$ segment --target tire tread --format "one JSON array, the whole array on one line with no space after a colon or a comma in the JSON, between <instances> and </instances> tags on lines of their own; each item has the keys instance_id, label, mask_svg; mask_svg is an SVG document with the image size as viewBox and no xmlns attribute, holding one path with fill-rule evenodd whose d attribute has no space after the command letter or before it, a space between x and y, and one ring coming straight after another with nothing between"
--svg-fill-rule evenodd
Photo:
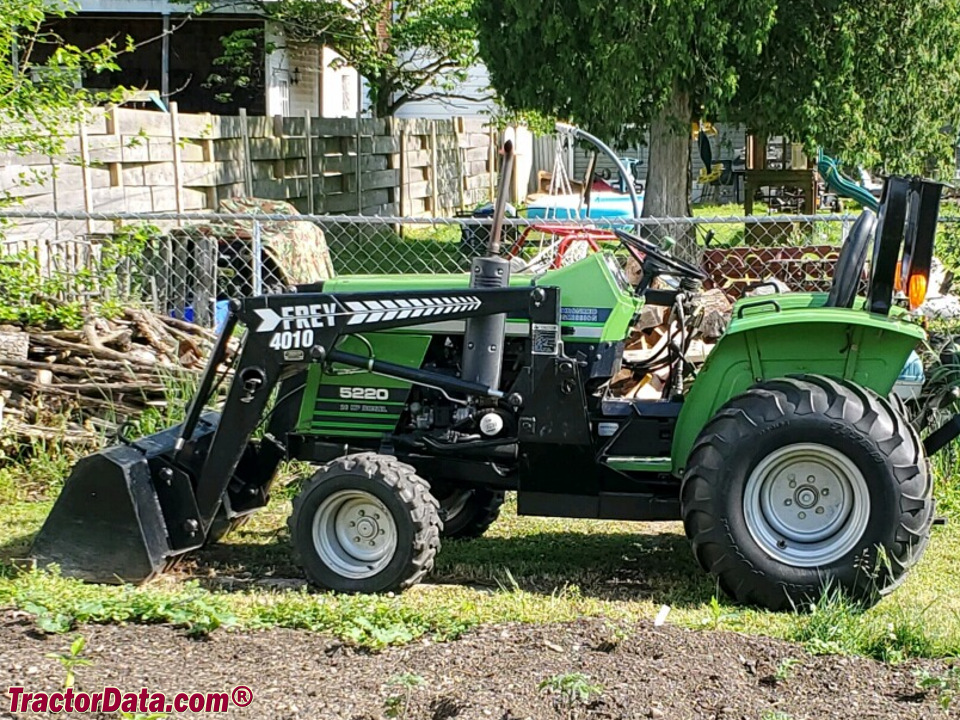
<instances>
[{"instance_id":1,"label":"tire tread","mask_svg":"<svg viewBox=\"0 0 960 720\"><path fill-rule=\"evenodd\" d=\"M728 551L733 537L719 514L721 468L731 452L763 423L777 417L821 415L850 424L861 434L871 437L899 486L899 525L892 548L887 548L888 565L879 571L875 591L880 595L889 593L902 582L908 571L917 561L928 543L934 514L932 484L917 432L891 403L869 390L849 382L822 376L802 375L761 382L730 401L708 422L693 446L681 490L681 504L685 530L698 563L717 578L721 587L737 601L777 609L787 609L804 599L805 589L777 583L753 566L740 552L735 560Z\"/></svg>"},{"instance_id":2,"label":"tire tread","mask_svg":"<svg viewBox=\"0 0 960 720\"><path fill-rule=\"evenodd\" d=\"M378 589L382 592L403 590L420 582L433 567L436 555L439 550L441 525L438 502L431 493L427 481L418 476L415 469L391 456L370 452L365 452L341 457L327 464L305 483L293 503L293 510L287 522L293 539L294 557L297 563L303 567L303 554L296 541L296 532L307 499L315 488L330 477L352 473L358 469L371 479L377 478L395 494L406 507L414 526L412 555L399 581Z\"/></svg>"}]
</instances>

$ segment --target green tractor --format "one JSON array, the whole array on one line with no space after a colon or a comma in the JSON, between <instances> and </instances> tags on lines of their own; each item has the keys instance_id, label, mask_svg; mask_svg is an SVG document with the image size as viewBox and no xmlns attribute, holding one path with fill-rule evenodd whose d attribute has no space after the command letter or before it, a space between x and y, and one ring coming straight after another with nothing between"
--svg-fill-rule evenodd
<instances>
[{"instance_id":1,"label":"green tractor","mask_svg":"<svg viewBox=\"0 0 960 720\"><path fill-rule=\"evenodd\" d=\"M293 457L318 466L295 500L289 526L298 561L313 585L342 592L400 591L418 582L430 571L443 537L478 537L496 517L506 491L515 491L520 515L643 521L682 521L698 562L733 599L773 609L793 608L831 585L868 604L898 585L924 552L935 516L927 457L960 433L956 418L922 441L899 404L888 399L903 366L926 333L895 300L896 273L916 304L929 272L941 187L928 181L890 177L877 215L868 209L858 218L842 249L830 293L788 293L749 297L736 303L729 326L701 366L686 359L703 272L635 234L618 231L622 250L598 253L538 276L515 273L497 254L503 214L496 216L488 256L476 258L466 275L342 277L278 294L236 300L182 426L101 451L78 462L31 550L41 565L56 563L64 574L96 582L144 582L266 505L278 463ZM674 321L660 351L638 361L624 350L631 327L645 308L663 307ZM638 399L616 394L611 381L623 370L665 378L658 398ZM238 325L245 329L222 411L205 410ZM640 282L631 284L620 266L625 253L641 267ZM872 257L866 294L858 296L871 243Z\"/></svg>"}]
</instances>

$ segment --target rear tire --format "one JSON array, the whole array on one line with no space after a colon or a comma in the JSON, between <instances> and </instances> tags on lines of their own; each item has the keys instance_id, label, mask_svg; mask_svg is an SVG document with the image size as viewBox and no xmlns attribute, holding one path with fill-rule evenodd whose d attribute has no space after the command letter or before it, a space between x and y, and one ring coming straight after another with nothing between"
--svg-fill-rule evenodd
<instances>
[{"instance_id":1,"label":"rear tire","mask_svg":"<svg viewBox=\"0 0 960 720\"><path fill-rule=\"evenodd\" d=\"M309 580L319 587L336 591L369 593L403 590L419 582L432 567L440 545L439 504L431 494L427 482L415 474L414 468L391 457L372 453L362 453L342 457L328 464L309 480L295 500L289 525L297 559Z\"/></svg>"},{"instance_id":2,"label":"rear tire","mask_svg":"<svg viewBox=\"0 0 960 720\"><path fill-rule=\"evenodd\" d=\"M826 587L838 588L855 600L869 605L896 587L919 559L929 539L934 513L931 484L918 435L888 401L854 384L814 375L763 382L728 402L703 429L691 453L681 492L682 516L698 563L717 578L721 588L735 600L776 610L787 609L818 597Z\"/></svg>"},{"instance_id":3,"label":"rear tire","mask_svg":"<svg viewBox=\"0 0 960 720\"><path fill-rule=\"evenodd\" d=\"M443 522L441 537L455 539L471 539L481 537L498 518L506 493L482 488L470 489L452 486L442 482L436 482L431 485L432 491L438 498Z\"/></svg>"}]
</instances>

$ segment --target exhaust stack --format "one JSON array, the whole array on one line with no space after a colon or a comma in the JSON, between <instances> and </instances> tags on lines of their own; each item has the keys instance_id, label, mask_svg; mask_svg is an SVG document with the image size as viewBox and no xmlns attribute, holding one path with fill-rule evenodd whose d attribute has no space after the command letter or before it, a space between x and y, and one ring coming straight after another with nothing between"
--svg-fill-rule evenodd
<instances>
[{"instance_id":1,"label":"exhaust stack","mask_svg":"<svg viewBox=\"0 0 960 720\"><path fill-rule=\"evenodd\" d=\"M467 319L466 323L462 362L462 379L499 389L504 349L506 314L497 314ZM487 257L478 257L471 263L470 289L508 287L510 279L510 263L500 256L503 225L514 160L512 142L508 140L504 144L502 151L503 158L494 212L493 224L488 242Z\"/></svg>"}]
</instances>

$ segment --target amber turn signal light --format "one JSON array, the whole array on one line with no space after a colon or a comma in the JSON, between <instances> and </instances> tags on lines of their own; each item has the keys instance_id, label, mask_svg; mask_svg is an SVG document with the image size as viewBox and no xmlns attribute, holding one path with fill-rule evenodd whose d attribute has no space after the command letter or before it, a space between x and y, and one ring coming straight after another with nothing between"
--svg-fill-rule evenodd
<instances>
[{"instance_id":1,"label":"amber turn signal light","mask_svg":"<svg viewBox=\"0 0 960 720\"><path fill-rule=\"evenodd\" d=\"M908 297L911 310L916 310L924 301L927 293L928 281L927 275L923 273L916 273L909 276L908 289Z\"/></svg>"}]
</instances>

